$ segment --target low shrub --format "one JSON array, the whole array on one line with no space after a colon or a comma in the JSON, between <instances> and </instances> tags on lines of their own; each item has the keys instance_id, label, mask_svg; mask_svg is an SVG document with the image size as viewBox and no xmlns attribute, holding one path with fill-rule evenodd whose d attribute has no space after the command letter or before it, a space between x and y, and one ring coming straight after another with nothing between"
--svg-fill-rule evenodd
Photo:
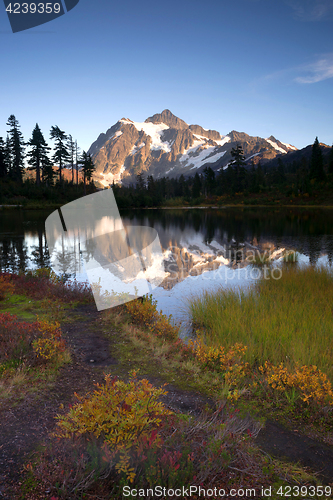
<instances>
[{"instance_id":1,"label":"low shrub","mask_svg":"<svg viewBox=\"0 0 333 500\"><path fill-rule=\"evenodd\" d=\"M134 323L143 325L157 337L164 338L172 341L179 338L179 328L171 324L170 319L165 315L157 311L156 306L157 302L153 300L152 295L149 296L146 296L141 299L137 299L126 304L126 309L130 314Z\"/></svg>"},{"instance_id":2,"label":"low shrub","mask_svg":"<svg viewBox=\"0 0 333 500\"><path fill-rule=\"evenodd\" d=\"M11 295L14 291L14 286L10 281L10 276L6 273L2 274L0 274L0 301L5 300L6 296Z\"/></svg>"},{"instance_id":3,"label":"low shrub","mask_svg":"<svg viewBox=\"0 0 333 500\"><path fill-rule=\"evenodd\" d=\"M45 320L38 320L32 323L18 321L17 316L7 313L0 313L0 374L4 375L8 367L17 367L22 364L33 365L38 361L45 361L54 359L65 350L65 342L62 336L59 323L52 323Z\"/></svg>"},{"instance_id":4,"label":"low shrub","mask_svg":"<svg viewBox=\"0 0 333 500\"><path fill-rule=\"evenodd\" d=\"M131 380L127 383L109 375L105 375L105 384L101 385L97 384L97 388L92 395L81 397L75 394L79 401L71 408L67 414L58 416L58 430L54 435L60 438L69 438L83 436L89 440L99 440L104 449L106 460L115 466L116 472L125 474L126 478L132 482L135 477L135 469L130 466L130 456L137 451L143 442L153 440L155 445L160 442L157 430L164 418L172 413L157 399L166 392L161 388L155 388L145 379L137 380L135 372L131 372Z\"/></svg>"},{"instance_id":5,"label":"low shrub","mask_svg":"<svg viewBox=\"0 0 333 500\"><path fill-rule=\"evenodd\" d=\"M223 375L224 382L229 387L228 399L237 400L239 396L239 392L237 388L249 373L249 363L243 360L247 347L239 343L232 346L227 350L222 346L217 347L207 346L204 342L203 338L199 335L196 340L190 340L189 345L204 370L216 371Z\"/></svg>"},{"instance_id":6,"label":"low shrub","mask_svg":"<svg viewBox=\"0 0 333 500\"><path fill-rule=\"evenodd\" d=\"M50 269L43 268L32 271L22 272L18 274L4 273L2 274L10 284L14 286L14 293L21 294L30 297L36 300L42 300L48 298L52 300L60 300L64 302L73 302L77 301L84 302L93 302L93 296L88 283L80 283L75 280L68 280L65 282Z\"/></svg>"},{"instance_id":7,"label":"low shrub","mask_svg":"<svg viewBox=\"0 0 333 500\"><path fill-rule=\"evenodd\" d=\"M36 322L35 323L19 322L17 316L6 313L0 313L0 363L2 363L12 359L20 360L20 362L27 361L31 358L31 346L33 341L38 335L38 326Z\"/></svg>"},{"instance_id":8,"label":"low shrub","mask_svg":"<svg viewBox=\"0 0 333 500\"><path fill-rule=\"evenodd\" d=\"M333 393L332 386L326 375L315 366L306 366L298 367L292 372L285 367L282 362L278 367L271 364L266 361L264 365L259 367L259 371L263 374L269 387L275 391L286 395L287 399L290 399L289 395L289 391L294 389L299 394L295 394L294 399L300 399L308 405L322 406L326 404L333 406Z\"/></svg>"},{"instance_id":9,"label":"low shrub","mask_svg":"<svg viewBox=\"0 0 333 500\"><path fill-rule=\"evenodd\" d=\"M250 481L256 487L265 480L261 458L251 453L251 438L256 436L262 426L248 418L241 418L237 410L230 411L223 405L214 410L204 409L197 417L163 411L158 417L160 421L158 425L153 421L153 428L142 422L136 426L139 421L135 414L128 418L134 411L127 409L123 429L128 428L128 424L133 420L132 432L111 432L112 442L103 446L103 441L115 424L115 398L120 415L124 415L120 402L124 406L128 400L123 391L113 391L118 386L113 385L113 389L102 396L99 385L98 408L102 408L101 412L97 412L97 398L93 394L89 399L92 411L86 408L75 406L70 410L72 418L76 414L77 420L63 418L60 431L61 437L45 450L35 464L29 463L26 467L28 473L26 483L34 485L33 494L40 487L41 495L46 490L58 500L71 498L73 500L89 497L96 498L112 498L116 500L123 498L124 485L131 489L163 487L174 489L195 485L209 488L214 484L226 489L235 476L234 470L246 471L251 479L243 476L242 485ZM121 382L122 388L138 400L146 381L142 381L134 386ZM113 393L110 409L110 417L102 411ZM127 451L117 458L116 451L121 449ZM88 435L96 437L98 433L100 440L87 439ZM26 495L26 499L32 500L32 496ZM154 392L160 390L151 386Z\"/></svg>"},{"instance_id":10,"label":"low shrub","mask_svg":"<svg viewBox=\"0 0 333 500\"><path fill-rule=\"evenodd\" d=\"M32 343L33 349L37 357L43 360L47 360L54 359L60 353L64 352L66 347L66 343L62 337L62 333L58 322L52 323L46 320L40 320L37 316L38 333L38 337Z\"/></svg>"}]
</instances>

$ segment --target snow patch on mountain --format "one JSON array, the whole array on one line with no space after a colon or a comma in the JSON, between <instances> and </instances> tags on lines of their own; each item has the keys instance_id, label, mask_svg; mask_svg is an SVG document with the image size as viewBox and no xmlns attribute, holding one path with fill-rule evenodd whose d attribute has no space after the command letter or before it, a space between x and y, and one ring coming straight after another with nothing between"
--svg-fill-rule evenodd
<instances>
[{"instance_id":1,"label":"snow patch on mountain","mask_svg":"<svg viewBox=\"0 0 333 500\"><path fill-rule=\"evenodd\" d=\"M145 146L145 143L143 142L137 146L134 145L131 150L130 155L132 155L132 156L138 152L141 148Z\"/></svg>"},{"instance_id":2,"label":"snow patch on mountain","mask_svg":"<svg viewBox=\"0 0 333 500\"><path fill-rule=\"evenodd\" d=\"M121 183L121 178L123 173L126 169L124 165L122 165L118 173L116 174L109 173L105 174L100 174L103 178L104 179L99 179L100 184L101 184L105 187L107 187L113 183L113 181L116 182Z\"/></svg>"},{"instance_id":3,"label":"snow patch on mountain","mask_svg":"<svg viewBox=\"0 0 333 500\"><path fill-rule=\"evenodd\" d=\"M231 140L229 136L222 136L222 139L220 140L214 140L214 142L220 146L222 146L228 142L232 141Z\"/></svg>"},{"instance_id":4,"label":"snow patch on mountain","mask_svg":"<svg viewBox=\"0 0 333 500\"><path fill-rule=\"evenodd\" d=\"M123 133L122 131L118 131L114 133L107 137L107 141L116 139L118 137L122 135ZM103 146L99 148L94 148L98 151L99 150L101 150L105 148L105 145L103 145Z\"/></svg>"},{"instance_id":5,"label":"snow patch on mountain","mask_svg":"<svg viewBox=\"0 0 333 500\"><path fill-rule=\"evenodd\" d=\"M187 161L189 158L190 157L194 155L199 147L204 146L206 143L206 141L201 139L196 139L190 148L184 150L184 154L183 152L181 159L180 157L180 162ZM201 136L197 136L195 137L199 137Z\"/></svg>"},{"instance_id":6,"label":"snow patch on mountain","mask_svg":"<svg viewBox=\"0 0 333 500\"><path fill-rule=\"evenodd\" d=\"M198 155L191 157L188 158L188 165L192 165L191 170L196 169L194 168L199 168L203 165L208 162L215 162L221 158L225 153L225 151L217 153L216 151L214 154L216 147L212 146L213 147L208 147L201 151Z\"/></svg>"},{"instance_id":7,"label":"snow patch on mountain","mask_svg":"<svg viewBox=\"0 0 333 500\"><path fill-rule=\"evenodd\" d=\"M171 152L170 144L162 141L161 136L165 130L170 129L166 124L162 123L155 124L150 122L134 122L130 120L126 119L122 119L121 122L125 124L130 124L135 126L138 131L143 131L146 135L150 136L152 140L151 149L154 150L162 150L166 152Z\"/></svg>"},{"instance_id":8,"label":"snow patch on mountain","mask_svg":"<svg viewBox=\"0 0 333 500\"><path fill-rule=\"evenodd\" d=\"M282 153L285 154L286 152L285 150L281 148L274 142L268 139L265 139L273 148Z\"/></svg>"},{"instance_id":9,"label":"snow patch on mountain","mask_svg":"<svg viewBox=\"0 0 333 500\"><path fill-rule=\"evenodd\" d=\"M281 141L280 141L283 145L290 149L295 150L297 150L297 148L289 144L285 143Z\"/></svg>"},{"instance_id":10,"label":"snow patch on mountain","mask_svg":"<svg viewBox=\"0 0 333 500\"><path fill-rule=\"evenodd\" d=\"M195 140L191 147L184 151L183 155L179 159L180 163L184 165L192 165L191 170L199 168L203 165L208 162L215 162L219 160L226 152L217 151L217 149L225 144L230 141L230 137L225 136L220 140L216 140L212 141L217 145L211 146L209 143L207 138L203 136L197 134L193 134ZM201 152L196 151L200 148L202 148Z\"/></svg>"},{"instance_id":11,"label":"snow patch on mountain","mask_svg":"<svg viewBox=\"0 0 333 500\"><path fill-rule=\"evenodd\" d=\"M192 133L192 135L196 138L198 138L196 139L203 142L207 141L207 138L203 136L196 134Z\"/></svg>"},{"instance_id":12,"label":"snow patch on mountain","mask_svg":"<svg viewBox=\"0 0 333 500\"><path fill-rule=\"evenodd\" d=\"M252 158L256 156L260 155L260 151L259 153L256 153L245 159L246 162Z\"/></svg>"},{"instance_id":13,"label":"snow patch on mountain","mask_svg":"<svg viewBox=\"0 0 333 500\"><path fill-rule=\"evenodd\" d=\"M122 135L124 133L121 131L117 131L112 138L113 139L114 139Z\"/></svg>"}]
</instances>

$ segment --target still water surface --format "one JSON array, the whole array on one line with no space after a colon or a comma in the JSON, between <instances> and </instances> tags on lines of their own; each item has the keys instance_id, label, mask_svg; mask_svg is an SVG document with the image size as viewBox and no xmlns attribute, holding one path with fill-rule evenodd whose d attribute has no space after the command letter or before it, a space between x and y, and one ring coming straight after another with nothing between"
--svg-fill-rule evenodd
<instances>
[{"instance_id":1,"label":"still water surface","mask_svg":"<svg viewBox=\"0 0 333 500\"><path fill-rule=\"evenodd\" d=\"M158 302L158 307L180 321L187 321L186 303L187 299L205 290L211 290L223 286L245 286L251 284L256 277L251 266L246 266L246 258L256 247L280 257L285 250L292 249L299 251L301 262L314 264L319 263L331 265L333 258L333 210L325 209L274 209L266 208L257 208L140 210L124 211L121 214L124 226L148 226L156 229L162 246L165 270L165 279L153 294ZM52 211L4 210L0 212L0 270L15 271L50 266L50 261L45 234L45 220ZM79 265L74 271L78 279L85 280L84 261L84 250L78 258Z\"/></svg>"}]
</instances>

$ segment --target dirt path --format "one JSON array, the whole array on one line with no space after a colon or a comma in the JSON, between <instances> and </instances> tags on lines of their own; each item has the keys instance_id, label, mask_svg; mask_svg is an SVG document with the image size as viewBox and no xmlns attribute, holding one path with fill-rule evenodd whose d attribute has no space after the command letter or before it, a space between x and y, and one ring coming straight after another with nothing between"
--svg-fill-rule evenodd
<instances>
[{"instance_id":1,"label":"dirt path","mask_svg":"<svg viewBox=\"0 0 333 500\"><path fill-rule=\"evenodd\" d=\"M23 402L10 408L0 409L0 499L15 500L10 492L11 486L19 480L22 466L41 441L46 441L55 424L55 417L62 402L65 406L74 400L73 393L84 394L93 390L96 383L102 383L104 379L104 370L112 371L112 365L117 373L118 362L112 355L108 341L103 334L102 327L98 328L99 314L94 306L79 307L75 312L80 314L81 320L74 323L62 324L62 330L72 350L72 364L62 367L51 391L47 390L39 393L37 397L28 396ZM210 401L200 395L182 391L168 385L168 394L165 398L165 403L174 409L199 411L200 407ZM151 379L152 383L160 384L163 382Z\"/></svg>"},{"instance_id":2,"label":"dirt path","mask_svg":"<svg viewBox=\"0 0 333 500\"><path fill-rule=\"evenodd\" d=\"M10 493L10 486L19 480L21 467L27 458L43 440L47 440L48 435L55 425L55 416L59 411L60 404L69 404L73 399L74 392L83 394L94 389L94 384L104 380L103 370L113 371L117 372L120 367L109 343L99 326L99 314L94 305L81 307L75 311L80 314L81 320L63 325L62 329L72 349L72 364L62 367L52 389L39 393L37 397L28 397L20 404L0 411L1 424L0 431L0 499L16 500ZM333 448L290 431L273 422L268 422L257 438L258 445L267 453L293 461L297 461L319 473L327 485L333 480ZM199 394L179 390L170 384L164 401L171 409L196 412L206 404L213 402ZM151 378L152 383L159 386L163 381Z\"/></svg>"},{"instance_id":3,"label":"dirt path","mask_svg":"<svg viewBox=\"0 0 333 500\"><path fill-rule=\"evenodd\" d=\"M296 431L292 432L276 422L268 420L264 428L259 434L256 440L258 445L266 452L272 455L295 463L299 462L304 466L318 473L326 485L333 482L333 446L326 445L299 433Z\"/></svg>"},{"instance_id":4,"label":"dirt path","mask_svg":"<svg viewBox=\"0 0 333 500\"><path fill-rule=\"evenodd\" d=\"M51 391L47 390L39 393L37 397L28 396L23 402L10 408L4 409L0 412L1 423L0 432L0 498L13 499L5 493L10 484L18 480L21 467L28 455L35 449L37 444L43 440L47 439L48 434L55 426L55 416L59 411L60 403L67 404L73 399L73 392L84 393L93 389L95 383L103 380L102 371L94 369L85 361L79 348L74 347L72 356L73 364L62 367ZM94 321L94 314L86 311L83 315L84 336L87 340L87 343L92 342L94 335L89 334L89 325ZM82 327L79 323L63 327L71 345ZM84 340L81 345L84 346ZM107 348L107 342L104 347Z\"/></svg>"}]
</instances>

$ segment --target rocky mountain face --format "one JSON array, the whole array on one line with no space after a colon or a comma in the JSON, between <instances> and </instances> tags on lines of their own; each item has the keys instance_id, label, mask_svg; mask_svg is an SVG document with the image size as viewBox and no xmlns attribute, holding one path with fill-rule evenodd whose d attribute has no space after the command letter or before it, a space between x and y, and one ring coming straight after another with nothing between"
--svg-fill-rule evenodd
<instances>
[{"instance_id":1,"label":"rocky mountain face","mask_svg":"<svg viewBox=\"0 0 333 500\"><path fill-rule=\"evenodd\" d=\"M96 168L94 179L105 186L120 181L125 184L135 181L136 175L140 173L158 178L165 176L175 177L180 175L189 176L202 171L205 167L209 166L215 171L227 166L231 159L231 149L239 143L242 147L247 161L258 163L259 159L263 163L275 158L277 156L298 149L276 139L272 136L266 139L250 136L244 133L233 131L222 137L218 131L205 129L198 125L189 125L184 121L174 115L167 109L161 113L153 115L140 124L124 117L104 133L100 134L96 141L91 146L88 152L92 155Z\"/></svg>"}]
</instances>

